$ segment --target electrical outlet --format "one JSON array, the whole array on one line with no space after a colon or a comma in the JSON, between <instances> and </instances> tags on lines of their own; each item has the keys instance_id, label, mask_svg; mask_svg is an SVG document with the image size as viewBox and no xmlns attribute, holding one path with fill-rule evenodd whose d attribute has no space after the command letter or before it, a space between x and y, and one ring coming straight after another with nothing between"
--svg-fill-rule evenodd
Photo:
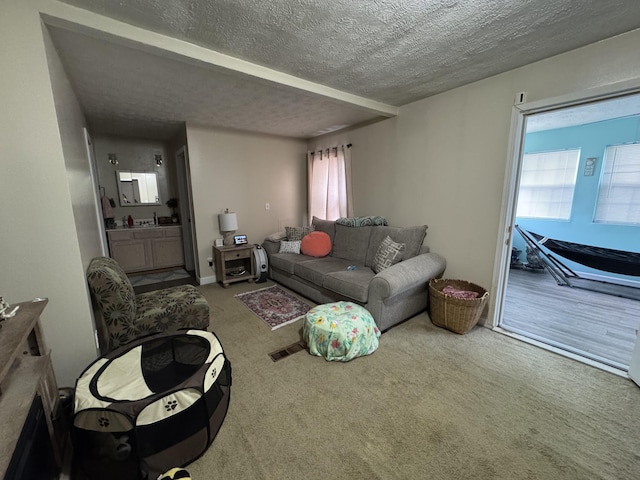
<instances>
[{"instance_id":1,"label":"electrical outlet","mask_svg":"<svg viewBox=\"0 0 640 480\"><path fill-rule=\"evenodd\" d=\"M210 267L213 266L213 260L210 256L208 259L207 257L208 264Z\"/></svg>"}]
</instances>

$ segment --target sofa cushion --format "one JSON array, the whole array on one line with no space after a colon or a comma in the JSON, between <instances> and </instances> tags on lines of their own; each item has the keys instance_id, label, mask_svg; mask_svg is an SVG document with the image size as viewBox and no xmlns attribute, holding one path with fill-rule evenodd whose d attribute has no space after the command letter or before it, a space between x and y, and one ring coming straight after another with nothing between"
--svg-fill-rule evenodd
<instances>
[{"instance_id":1,"label":"sofa cushion","mask_svg":"<svg viewBox=\"0 0 640 480\"><path fill-rule=\"evenodd\" d=\"M134 289L128 277L121 267L114 259L107 257L95 257L90 263L87 270L87 278L90 290L108 326L133 322L135 317L136 309Z\"/></svg>"},{"instance_id":2,"label":"sofa cushion","mask_svg":"<svg viewBox=\"0 0 640 480\"><path fill-rule=\"evenodd\" d=\"M405 227L376 226L372 228L371 236L366 256L365 265L372 266L375 256L380 245L387 235L396 243L405 243L405 248L402 257L402 261L416 256L419 252L426 235L427 228L426 224L421 226Z\"/></svg>"},{"instance_id":3,"label":"sofa cushion","mask_svg":"<svg viewBox=\"0 0 640 480\"><path fill-rule=\"evenodd\" d=\"M355 263L364 264L369 244L369 239L372 229L381 228L368 226L362 227L351 227L335 224L335 231L336 231L333 249L332 256L350 260Z\"/></svg>"},{"instance_id":4,"label":"sofa cushion","mask_svg":"<svg viewBox=\"0 0 640 480\"><path fill-rule=\"evenodd\" d=\"M298 263L311 260L314 257L309 257L304 255L287 253L271 253L269 257L270 266L277 269L289 274L293 275L295 266Z\"/></svg>"},{"instance_id":5,"label":"sofa cushion","mask_svg":"<svg viewBox=\"0 0 640 480\"><path fill-rule=\"evenodd\" d=\"M301 240L293 241L289 241L282 240L280 243L279 253L301 254L300 253Z\"/></svg>"},{"instance_id":6,"label":"sofa cushion","mask_svg":"<svg viewBox=\"0 0 640 480\"><path fill-rule=\"evenodd\" d=\"M335 238L335 221L324 220L314 216L312 220L312 225L314 225L316 231L321 231L328 234L331 240L332 246Z\"/></svg>"},{"instance_id":7,"label":"sofa cushion","mask_svg":"<svg viewBox=\"0 0 640 480\"><path fill-rule=\"evenodd\" d=\"M355 270L343 270L329 273L324 277L323 286L326 289L355 300L360 303L366 303L368 299L369 284L375 274L371 269L363 266L357 266Z\"/></svg>"},{"instance_id":8,"label":"sofa cushion","mask_svg":"<svg viewBox=\"0 0 640 480\"><path fill-rule=\"evenodd\" d=\"M332 247L331 240L327 233L314 231L305 236L302 240L300 249L303 254L314 257L326 257L330 252Z\"/></svg>"},{"instance_id":9,"label":"sofa cushion","mask_svg":"<svg viewBox=\"0 0 640 480\"><path fill-rule=\"evenodd\" d=\"M300 240L305 236L316 229L314 225L309 226L294 227L286 226L285 230L288 241L296 241Z\"/></svg>"},{"instance_id":10,"label":"sofa cushion","mask_svg":"<svg viewBox=\"0 0 640 480\"><path fill-rule=\"evenodd\" d=\"M139 294L136 298L137 309L136 316L136 325L141 334L155 333L184 328L206 329L209 324L209 305L204 297L194 285L183 285Z\"/></svg>"},{"instance_id":11,"label":"sofa cushion","mask_svg":"<svg viewBox=\"0 0 640 480\"><path fill-rule=\"evenodd\" d=\"M278 242L282 240L286 240L287 239L286 230L282 230L271 234L267 236L265 240L271 241L274 242Z\"/></svg>"},{"instance_id":12,"label":"sofa cushion","mask_svg":"<svg viewBox=\"0 0 640 480\"><path fill-rule=\"evenodd\" d=\"M339 271L346 271L351 262L347 260L333 257L322 257L324 258L319 258L297 263L294 268L295 275L310 282L311 282L319 287L323 287L323 278L327 273ZM304 257L308 259L311 257Z\"/></svg>"},{"instance_id":13,"label":"sofa cushion","mask_svg":"<svg viewBox=\"0 0 640 480\"><path fill-rule=\"evenodd\" d=\"M397 263L401 260L405 247L405 243L396 243L388 236L386 236L381 243L373 260L372 270L376 273L378 273L387 268Z\"/></svg>"}]
</instances>

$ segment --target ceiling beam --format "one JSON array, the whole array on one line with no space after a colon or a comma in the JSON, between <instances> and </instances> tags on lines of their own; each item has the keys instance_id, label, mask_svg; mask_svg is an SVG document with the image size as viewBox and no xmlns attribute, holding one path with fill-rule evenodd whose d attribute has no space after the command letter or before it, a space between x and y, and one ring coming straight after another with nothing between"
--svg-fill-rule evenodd
<instances>
[{"instance_id":1,"label":"ceiling beam","mask_svg":"<svg viewBox=\"0 0 640 480\"><path fill-rule=\"evenodd\" d=\"M225 69L261 80L281 85L328 98L358 107L385 117L397 116L399 108L303 79L227 55L181 40L118 21L95 13L53 0L39 0L39 10L45 24L66 29L114 43L207 68Z\"/></svg>"}]
</instances>

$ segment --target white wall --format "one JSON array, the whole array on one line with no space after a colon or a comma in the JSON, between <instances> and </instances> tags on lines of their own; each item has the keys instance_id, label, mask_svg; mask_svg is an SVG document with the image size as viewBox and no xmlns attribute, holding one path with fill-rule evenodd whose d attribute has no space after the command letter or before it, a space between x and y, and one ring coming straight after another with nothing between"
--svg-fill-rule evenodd
<instances>
[{"instance_id":1,"label":"white wall","mask_svg":"<svg viewBox=\"0 0 640 480\"><path fill-rule=\"evenodd\" d=\"M0 118L0 143L2 147L2 174L0 178L0 201L3 205L0 239L0 293L11 303L31 300L35 297L49 297L49 303L42 316L45 337L52 354L54 367L60 386L73 385L78 374L95 356L90 304L85 283L83 258L74 215L74 200L82 197L70 187L68 175L49 74L42 28L35 2L25 2L21 0L4 0L0 17L0 92L3 114ZM72 102L63 101L70 109L69 125L79 127L82 123ZM65 82L54 73L58 87Z\"/></svg>"},{"instance_id":2,"label":"white wall","mask_svg":"<svg viewBox=\"0 0 640 480\"><path fill-rule=\"evenodd\" d=\"M87 267L92 258L102 254L100 232L96 215L96 203L91 174L84 131L87 126L84 114L67 77L59 57L52 44L47 30L43 29L44 38L56 113L65 163L74 217L83 266Z\"/></svg>"},{"instance_id":3,"label":"white wall","mask_svg":"<svg viewBox=\"0 0 640 480\"><path fill-rule=\"evenodd\" d=\"M426 241L434 251L443 254L447 259L446 277L466 279L491 289L502 202L502 194L508 155L511 116L516 92L526 91L529 103L583 91L625 81L637 80L640 87L640 29L632 32L496 76L402 107L398 117L348 132L324 136L308 143L310 149L337 143L352 143L355 215L385 215L392 225L405 226L426 223L429 227Z\"/></svg>"},{"instance_id":4,"label":"white wall","mask_svg":"<svg viewBox=\"0 0 640 480\"><path fill-rule=\"evenodd\" d=\"M199 266L202 277L214 275L207 263L207 258L212 256L212 246L215 238L220 238L217 216L226 208L237 213L239 228L237 232L246 234L250 243L261 243L267 235L278 230L281 222L293 222L300 226L307 205L306 188L306 142L299 140L238 132L229 130L208 128L187 124L187 135L193 197ZM265 210L266 202L270 203L270 210Z\"/></svg>"}]
</instances>

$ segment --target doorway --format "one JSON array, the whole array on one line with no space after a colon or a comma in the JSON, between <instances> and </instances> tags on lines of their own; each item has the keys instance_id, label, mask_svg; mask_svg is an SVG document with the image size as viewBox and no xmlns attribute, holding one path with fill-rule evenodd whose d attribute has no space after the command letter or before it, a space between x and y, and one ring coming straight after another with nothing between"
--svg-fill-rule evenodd
<instances>
[{"instance_id":1,"label":"doorway","mask_svg":"<svg viewBox=\"0 0 640 480\"><path fill-rule=\"evenodd\" d=\"M83 132L89 169L95 198L95 209L97 225L100 241L100 253L104 256L108 256L109 252L106 235L106 229L103 218L103 211L101 207L104 199L102 197L102 188L100 184L97 171L94 147L90 134L87 128L83 128Z\"/></svg>"},{"instance_id":2,"label":"doorway","mask_svg":"<svg viewBox=\"0 0 640 480\"><path fill-rule=\"evenodd\" d=\"M514 113L514 130L516 134L512 150L514 159L507 186L509 204L504 221L507 247L500 259L495 325L500 330L541 346L617 373L625 374L632 362L632 354L640 326L640 301L567 286L560 286L549 272L526 254L526 244L514 227L518 222L542 235L589 245L610 245L622 240L623 250L637 252L640 244L640 226L613 226L595 223L594 214L607 146L640 142L640 96L635 94L601 95L608 98L566 101L564 106L551 101L547 106L537 106ZM565 164L563 175L572 172L574 180L570 194L569 214L564 216L546 205L538 212L520 208L517 202L530 193L531 185L522 179L529 173L523 168L528 154L544 152L565 152L577 149L575 166ZM622 277L591 269L582 265L571 264L583 275L592 279L625 284L640 288L640 277ZM548 199L551 203L560 193L556 192ZM622 135L626 123L628 130Z\"/></svg>"},{"instance_id":3,"label":"doorway","mask_svg":"<svg viewBox=\"0 0 640 480\"><path fill-rule=\"evenodd\" d=\"M191 187L189 182L190 176L190 171L187 150L186 146L182 146L175 154L176 163L177 183L179 198L183 199L179 206L183 227L182 229L185 258L185 267L187 271L191 272L195 271L196 278L200 278L198 263L195 258L194 252L196 251L194 243L195 234L194 229L192 206L192 200Z\"/></svg>"}]
</instances>

